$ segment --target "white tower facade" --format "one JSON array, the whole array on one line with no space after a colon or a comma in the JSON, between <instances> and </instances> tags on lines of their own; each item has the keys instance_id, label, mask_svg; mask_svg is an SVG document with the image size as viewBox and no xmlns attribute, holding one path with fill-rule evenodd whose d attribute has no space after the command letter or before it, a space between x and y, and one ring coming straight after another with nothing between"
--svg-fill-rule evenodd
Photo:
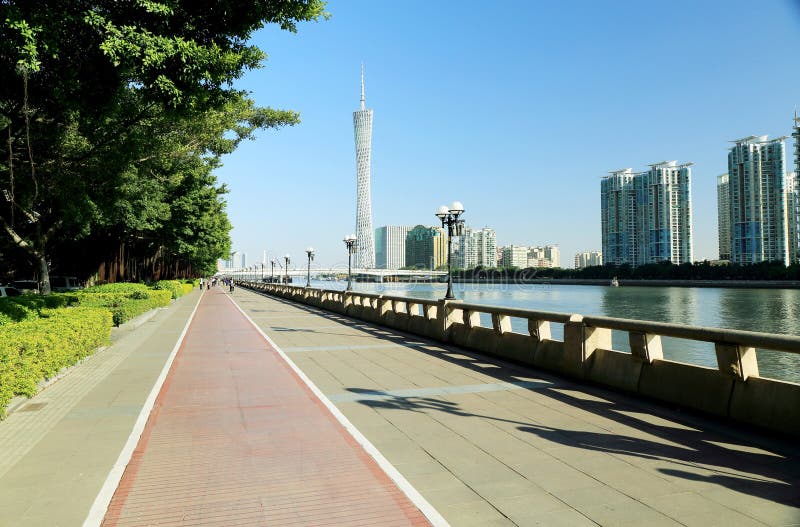
<instances>
[{"instance_id":1,"label":"white tower facade","mask_svg":"<svg viewBox=\"0 0 800 527\"><path fill-rule=\"evenodd\" d=\"M373 110L365 108L364 85L364 72L362 63L361 78L361 89L360 110L353 112L354 132L355 137L357 172L357 202L356 235L357 239L356 268L375 268L374 232L372 225L370 184L371 174L371 145Z\"/></svg>"}]
</instances>

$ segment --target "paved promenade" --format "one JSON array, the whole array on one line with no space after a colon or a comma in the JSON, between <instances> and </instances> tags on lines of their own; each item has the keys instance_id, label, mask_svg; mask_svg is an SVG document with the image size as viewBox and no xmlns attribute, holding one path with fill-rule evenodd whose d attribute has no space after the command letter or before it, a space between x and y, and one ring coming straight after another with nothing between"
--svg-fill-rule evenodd
<instances>
[{"instance_id":1,"label":"paved promenade","mask_svg":"<svg viewBox=\"0 0 800 527\"><path fill-rule=\"evenodd\" d=\"M630 398L388 330L305 306L237 289L234 298L267 334L445 518L454 526L521 525L645 525L730 526L800 525L800 450L793 444L768 439Z\"/></svg>"},{"instance_id":2,"label":"paved promenade","mask_svg":"<svg viewBox=\"0 0 800 527\"><path fill-rule=\"evenodd\" d=\"M421 513L345 430L336 419L238 309L219 287L205 294L106 515L103 526L179 525L186 526L310 526L337 525L420 526L429 524Z\"/></svg>"},{"instance_id":3,"label":"paved promenade","mask_svg":"<svg viewBox=\"0 0 800 527\"><path fill-rule=\"evenodd\" d=\"M114 346L100 351L0 423L0 526L81 526L107 480L114 483L96 521L109 525L426 525L421 509L436 520L438 513L453 526L540 525L679 525L694 526L800 525L800 461L797 446L530 370L239 288L232 296L220 289L188 295L135 329L116 330ZM120 483L109 477L140 414L149 418ZM178 351L151 413L145 402L174 351ZM265 340L231 301L232 297L272 341ZM180 348L175 347L196 305L197 311ZM351 436L336 417L339 412L357 429Z\"/></svg>"}]
</instances>

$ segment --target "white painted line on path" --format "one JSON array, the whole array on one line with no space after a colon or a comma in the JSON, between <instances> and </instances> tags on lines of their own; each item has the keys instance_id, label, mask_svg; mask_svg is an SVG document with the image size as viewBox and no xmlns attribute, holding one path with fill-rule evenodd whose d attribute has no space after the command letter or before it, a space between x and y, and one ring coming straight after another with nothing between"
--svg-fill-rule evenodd
<instances>
[{"instance_id":1,"label":"white painted line on path","mask_svg":"<svg viewBox=\"0 0 800 527\"><path fill-rule=\"evenodd\" d=\"M316 396L328 409L353 438L357 441L387 475L425 516L434 527L449 527L449 524L440 514L380 452L346 417L325 395L313 382L288 356L249 316L230 296L229 299L234 305L263 337L279 354Z\"/></svg>"},{"instance_id":2,"label":"white painted line on path","mask_svg":"<svg viewBox=\"0 0 800 527\"><path fill-rule=\"evenodd\" d=\"M164 383L177 353L181 346L195 315L201 301L205 293L204 289L191 314L142 408L127 441L94 501L84 522L82 527L97 527L102 523L110 503L141 436L153 407Z\"/></svg>"}]
</instances>

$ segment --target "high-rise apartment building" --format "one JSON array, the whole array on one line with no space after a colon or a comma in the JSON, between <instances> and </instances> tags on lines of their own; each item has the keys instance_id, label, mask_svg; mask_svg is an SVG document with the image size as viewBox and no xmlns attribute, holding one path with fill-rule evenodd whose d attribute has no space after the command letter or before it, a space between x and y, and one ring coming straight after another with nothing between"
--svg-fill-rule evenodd
<instances>
[{"instance_id":1,"label":"high-rise apartment building","mask_svg":"<svg viewBox=\"0 0 800 527\"><path fill-rule=\"evenodd\" d=\"M672 264L689 263L693 262L691 196L691 163L679 165L674 161L667 161L650 165L650 170L641 174L636 180L638 198L643 203L640 212L642 243L643 248L640 252L641 263L656 263L669 260Z\"/></svg>"},{"instance_id":2,"label":"high-rise apartment building","mask_svg":"<svg viewBox=\"0 0 800 527\"><path fill-rule=\"evenodd\" d=\"M356 229L357 244L356 255L356 268L375 268L375 253L373 235L370 186L371 180L371 143L373 116L373 110L365 108L364 83L364 71L362 63L361 78L361 89L360 110L353 112L353 119L356 151L357 173L357 206Z\"/></svg>"},{"instance_id":3,"label":"high-rise apartment building","mask_svg":"<svg viewBox=\"0 0 800 527\"><path fill-rule=\"evenodd\" d=\"M729 178L728 174L723 174L717 177L718 224L718 234L719 260L730 260L731 256L731 236L730 213L730 191Z\"/></svg>"},{"instance_id":4,"label":"high-rise apartment building","mask_svg":"<svg viewBox=\"0 0 800 527\"><path fill-rule=\"evenodd\" d=\"M794 127L792 135L795 142L795 171L793 179L792 194L791 199L793 206L788 209L794 212L794 219L790 228L790 239L793 244L793 252L790 256L793 263L800 263L800 181L797 180L800 178L800 120L795 111L794 120ZM792 224L794 228L794 234L791 233Z\"/></svg>"},{"instance_id":5,"label":"high-rise apartment building","mask_svg":"<svg viewBox=\"0 0 800 527\"><path fill-rule=\"evenodd\" d=\"M477 230L467 227L464 232L464 235L453 240L453 264L455 268L472 269L479 266L491 268L496 266L496 233L493 229L486 227Z\"/></svg>"},{"instance_id":6,"label":"high-rise apartment building","mask_svg":"<svg viewBox=\"0 0 800 527\"><path fill-rule=\"evenodd\" d=\"M413 227L409 226L384 226L375 229L375 265L377 269L383 269L396 270L406 266L406 237Z\"/></svg>"},{"instance_id":7,"label":"high-rise apartment building","mask_svg":"<svg viewBox=\"0 0 800 527\"><path fill-rule=\"evenodd\" d=\"M502 247L502 259L501 266L507 268L514 267L522 269L528 267L528 256L529 248L526 246L517 246L512 245L508 246Z\"/></svg>"},{"instance_id":8,"label":"high-rise apartment building","mask_svg":"<svg viewBox=\"0 0 800 527\"><path fill-rule=\"evenodd\" d=\"M406 237L406 256L405 267L415 267L421 269L435 269L447 263L447 235L444 229L440 227L427 227L422 225L418 225L410 231Z\"/></svg>"},{"instance_id":9,"label":"high-rise apartment building","mask_svg":"<svg viewBox=\"0 0 800 527\"><path fill-rule=\"evenodd\" d=\"M527 267L550 268L559 267L561 266L560 257L560 250L558 245L548 245L544 246L529 247Z\"/></svg>"},{"instance_id":10,"label":"high-rise apartment building","mask_svg":"<svg viewBox=\"0 0 800 527\"><path fill-rule=\"evenodd\" d=\"M496 238L496 231L490 227L485 227L479 230L473 231L472 238L475 249L476 260L475 265L484 267L491 268L496 266L496 251L497 247Z\"/></svg>"},{"instance_id":11,"label":"high-rise apartment building","mask_svg":"<svg viewBox=\"0 0 800 527\"><path fill-rule=\"evenodd\" d=\"M674 160L652 164L647 172L635 173L630 168L610 173L601 183L601 214L603 254L606 263L639 265L668 261L677 264L693 261L691 198L691 163L678 165Z\"/></svg>"},{"instance_id":12,"label":"high-rise apartment building","mask_svg":"<svg viewBox=\"0 0 800 527\"><path fill-rule=\"evenodd\" d=\"M728 155L729 195L731 246L731 262L745 264L767 261L778 261L789 262L788 226L786 196L785 137L770 140L765 136L751 136L736 140Z\"/></svg>"},{"instance_id":13,"label":"high-rise apartment building","mask_svg":"<svg viewBox=\"0 0 800 527\"><path fill-rule=\"evenodd\" d=\"M602 250L606 263L612 263L618 265L625 263L633 264L638 261L637 224L637 217L638 205L634 180L635 176L631 168L611 172L601 182L601 210Z\"/></svg>"},{"instance_id":14,"label":"high-rise apartment building","mask_svg":"<svg viewBox=\"0 0 800 527\"><path fill-rule=\"evenodd\" d=\"M574 269L581 269L592 266L598 266L603 265L602 251L584 251L575 255L574 260Z\"/></svg>"},{"instance_id":15,"label":"high-rise apartment building","mask_svg":"<svg viewBox=\"0 0 800 527\"><path fill-rule=\"evenodd\" d=\"M800 262L800 188L796 173L792 172L787 174L785 191L786 209L787 239L789 258L789 263L796 263Z\"/></svg>"},{"instance_id":16,"label":"high-rise apartment building","mask_svg":"<svg viewBox=\"0 0 800 527\"><path fill-rule=\"evenodd\" d=\"M247 267L247 253L242 252L241 258L240 262L241 264L240 266L242 269Z\"/></svg>"}]
</instances>

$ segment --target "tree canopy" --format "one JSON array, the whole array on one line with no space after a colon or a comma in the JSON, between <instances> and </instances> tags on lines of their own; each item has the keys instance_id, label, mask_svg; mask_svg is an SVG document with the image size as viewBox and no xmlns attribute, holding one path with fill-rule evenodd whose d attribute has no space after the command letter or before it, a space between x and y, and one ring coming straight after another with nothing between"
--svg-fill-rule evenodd
<instances>
[{"instance_id":1,"label":"tree canopy","mask_svg":"<svg viewBox=\"0 0 800 527\"><path fill-rule=\"evenodd\" d=\"M298 23L327 17L323 0L220 1L162 0L42 0L37 2L0 0L0 19L3 23L0 49L0 132L6 153L0 157L0 258L28 262L28 277L35 272L46 282L49 269L80 268L89 274L97 263L64 249L82 242L84 247L96 240L134 241L144 257L158 252L187 265L198 274L214 271L216 259L228 255L230 223L225 212L225 189L212 175L223 157L260 129L298 124L297 112L256 106L249 95L233 85L247 70L260 67L267 55L248 42L253 32L269 23L295 33Z\"/></svg>"}]
</instances>

